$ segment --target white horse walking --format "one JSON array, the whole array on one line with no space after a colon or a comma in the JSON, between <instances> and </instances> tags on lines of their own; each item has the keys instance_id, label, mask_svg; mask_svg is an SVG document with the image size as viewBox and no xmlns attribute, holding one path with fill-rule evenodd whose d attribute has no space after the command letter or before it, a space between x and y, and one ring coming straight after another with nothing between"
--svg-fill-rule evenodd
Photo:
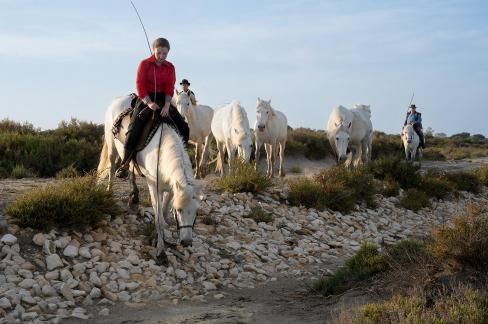
<instances>
[{"instance_id":1,"label":"white horse walking","mask_svg":"<svg viewBox=\"0 0 488 324\"><path fill-rule=\"evenodd\" d=\"M190 161L181 139L173 129L165 124L161 124L149 143L144 149L137 153L137 162L147 181L152 204L155 212L155 225L157 233L157 246L156 261L160 264L168 263L164 248L164 235L165 219L172 208L179 233L180 242L184 246L192 246L192 232L197 210L199 206ZM132 96L125 96L114 99L106 111L105 122L105 134L103 147L98 168L99 180L109 176L108 190L112 187L116 160L118 156L123 156L124 149L122 143L112 135L112 126L116 118L125 108L130 106ZM157 166L159 152L159 169Z\"/></svg>"},{"instance_id":2,"label":"white horse walking","mask_svg":"<svg viewBox=\"0 0 488 324\"><path fill-rule=\"evenodd\" d=\"M419 165L421 165L422 157L422 149L423 148L419 147L420 143L420 139L418 135L415 131L413 125L409 124L402 128L402 132L401 135L403 144L405 151L405 157L406 161L410 162L414 162L418 152Z\"/></svg>"},{"instance_id":3,"label":"white horse walking","mask_svg":"<svg viewBox=\"0 0 488 324\"><path fill-rule=\"evenodd\" d=\"M283 162L284 164L284 154L287 137L287 118L283 113L272 108L271 104L271 100L267 101L258 98L256 109L257 119L255 125L255 130L256 150L255 157L257 170L260 156L260 150L263 143L264 143L267 156L267 174L270 178L274 176L274 167L278 150L279 148L280 157L279 174L281 177L285 176Z\"/></svg>"},{"instance_id":4,"label":"white horse walking","mask_svg":"<svg viewBox=\"0 0 488 324\"><path fill-rule=\"evenodd\" d=\"M246 112L239 102L235 100L230 103L215 110L211 125L212 132L216 140L218 149L217 162L217 172L220 172L222 177L224 174L224 162L225 152L227 150L229 166L233 164L236 150L238 154L238 157L245 162L249 162L252 150L252 141L248 118Z\"/></svg>"},{"instance_id":5,"label":"white horse walking","mask_svg":"<svg viewBox=\"0 0 488 324\"><path fill-rule=\"evenodd\" d=\"M336 154L338 163L346 161L346 165L357 165L368 162L371 158L371 154L373 135L373 128L371 120L371 113L369 105L355 105L354 109L348 109L342 106L338 106L333 109L329 117L327 128L328 138L332 148ZM348 148L352 151L351 158L347 161L347 151Z\"/></svg>"},{"instance_id":6,"label":"white horse walking","mask_svg":"<svg viewBox=\"0 0 488 324\"><path fill-rule=\"evenodd\" d=\"M203 105L194 105L191 100L190 96L186 92L182 91L180 92L176 91L176 96L173 97L174 103L180 114L184 117L188 124L190 130L189 139L195 146L195 158L196 168L195 177L200 178L204 176L204 172L203 172L209 154L210 144L212 140L211 125L214 112L211 107Z\"/></svg>"}]
</instances>

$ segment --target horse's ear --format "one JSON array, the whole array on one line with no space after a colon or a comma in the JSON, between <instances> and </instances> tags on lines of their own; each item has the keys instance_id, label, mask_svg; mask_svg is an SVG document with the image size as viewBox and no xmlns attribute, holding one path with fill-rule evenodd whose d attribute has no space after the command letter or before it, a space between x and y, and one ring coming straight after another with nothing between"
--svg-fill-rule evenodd
<instances>
[{"instance_id":1,"label":"horse's ear","mask_svg":"<svg viewBox=\"0 0 488 324\"><path fill-rule=\"evenodd\" d=\"M351 128L352 124L352 122L350 122L348 126L348 128Z\"/></svg>"},{"instance_id":2,"label":"horse's ear","mask_svg":"<svg viewBox=\"0 0 488 324\"><path fill-rule=\"evenodd\" d=\"M177 89L175 89L176 94L179 95L180 93L180 91L179 93Z\"/></svg>"},{"instance_id":3,"label":"horse's ear","mask_svg":"<svg viewBox=\"0 0 488 324\"><path fill-rule=\"evenodd\" d=\"M234 130L237 135L238 131L235 127L234 129Z\"/></svg>"},{"instance_id":4,"label":"horse's ear","mask_svg":"<svg viewBox=\"0 0 488 324\"><path fill-rule=\"evenodd\" d=\"M260 97L257 98L258 102L260 102L261 101Z\"/></svg>"},{"instance_id":5,"label":"horse's ear","mask_svg":"<svg viewBox=\"0 0 488 324\"><path fill-rule=\"evenodd\" d=\"M268 101L268 105L272 104L271 103L271 99L269 100Z\"/></svg>"}]
</instances>

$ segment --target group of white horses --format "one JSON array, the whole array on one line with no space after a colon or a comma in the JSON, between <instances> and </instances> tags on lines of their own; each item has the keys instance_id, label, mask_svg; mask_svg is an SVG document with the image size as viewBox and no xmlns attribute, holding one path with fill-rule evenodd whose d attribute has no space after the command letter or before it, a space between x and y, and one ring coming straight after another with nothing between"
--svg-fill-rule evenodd
<instances>
[{"instance_id":1,"label":"group of white horses","mask_svg":"<svg viewBox=\"0 0 488 324\"><path fill-rule=\"evenodd\" d=\"M214 136L216 141L218 150L216 164L221 176L225 174L224 156L227 152L229 168L237 157L246 163L250 161L253 145L253 135L246 112L238 100L214 109L210 107L193 103L189 95L184 92L176 92L172 102L188 123L190 131L190 142L195 145L196 170L194 175L190 160L182 141L173 128L162 124L147 146L137 154L136 160L147 182L151 200L155 213L155 226L157 234L156 260L160 265L167 262L164 245L164 228L171 222L176 223L181 244L185 246L192 246L192 232L199 204L198 194L200 190L195 178L204 177L204 170L209 160L210 145ZM358 165L368 162L371 156L373 130L370 107L366 105L356 105L352 110L341 106L335 107L330 114L327 129L329 141L336 155L338 163ZM279 175L285 177L284 164L284 153L286 144L288 123L285 115L271 106L271 101L258 98L256 106L256 120L254 129L256 169L259 162L261 148L264 143L267 159L267 177L273 177L278 153L280 158ZM112 125L121 112L131 104L131 96L115 98L106 111L104 143L98 168L99 180L108 177L108 189L112 188L116 161L124 152L123 144L115 138L112 132ZM415 134L412 127L405 127L402 133L407 155L407 147L413 147ZM416 156L413 151L409 151L407 158ZM134 177L132 177L133 193L136 189Z\"/></svg>"}]
</instances>

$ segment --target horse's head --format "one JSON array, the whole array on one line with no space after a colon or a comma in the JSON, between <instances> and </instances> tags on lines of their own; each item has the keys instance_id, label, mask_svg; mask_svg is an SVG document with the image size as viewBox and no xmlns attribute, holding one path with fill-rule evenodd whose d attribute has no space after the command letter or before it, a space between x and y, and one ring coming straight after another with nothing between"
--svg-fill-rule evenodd
<instances>
[{"instance_id":1,"label":"horse's head","mask_svg":"<svg viewBox=\"0 0 488 324\"><path fill-rule=\"evenodd\" d=\"M199 200L196 194L196 188L190 185L184 186L177 182L173 194L173 199L172 203L173 211L179 234L181 244L186 247L192 245L192 236L193 228L196 218L197 211L199 207Z\"/></svg>"},{"instance_id":2,"label":"horse's head","mask_svg":"<svg viewBox=\"0 0 488 324\"><path fill-rule=\"evenodd\" d=\"M271 100L266 101L259 98L258 99L256 108L257 122L256 124L259 131L263 131L265 128L267 124L269 119L273 116L274 116L274 112L270 104Z\"/></svg>"},{"instance_id":3,"label":"horse's head","mask_svg":"<svg viewBox=\"0 0 488 324\"><path fill-rule=\"evenodd\" d=\"M176 105L178 112L186 119L184 120L188 120L188 116L189 110L191 106L191 99L189 95L186 92L182 91L180 92L176 91Z\"/></svg>"},{"instance_id":4,"label":"horse's head","mask_svg":"<svg viewBox=\"0 0 488 324\"><path fill-rule=\"evenodd\" d=\"M404 126L402 130L402 139L405 145L408 144L412 143L412 142L414 138L414 133L415 133L414 129L412 125L408 124L409 125Z\"/></svg>"},{"instance_id":5,"label":"horse's head","mask_svg":"<svg viewBox=\"0 0 488 324\"><path fill-rule=\"evenodd\" d=\"M239 158L245 162L249 162L251 156L252 150L252 142L251 133L249 129L239 127L232 130L233 132L234 144L236 145Z\"/></svg>"},{"instance_id":6,"label":"horse's head","mask_svg":"<svg viewBox=\"0 0 488 324\"><path fill-rule=\"evenodd\" d=\"M342 119L334 124L336 130L334 135L333 140L335 144L338 162L339 163L344 162L347 158L347 150L350 138L350 133L352 125L352 121L342 120Z\"/></svg>"}]
</instances>

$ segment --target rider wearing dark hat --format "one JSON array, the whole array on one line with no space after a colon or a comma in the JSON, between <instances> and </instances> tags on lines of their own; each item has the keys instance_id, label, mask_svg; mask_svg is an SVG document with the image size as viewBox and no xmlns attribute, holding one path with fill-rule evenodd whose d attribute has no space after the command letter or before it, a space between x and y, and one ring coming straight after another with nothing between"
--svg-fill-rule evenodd
<instances>
[{"instance_id":1,"label":"rider wearing dark hat","mask_svg":"<svg viewBox=\"0 0 488 324\"><path fill-rule=\"evenodd\" d=\"M197 105L195 104L197 103L195 95L193 91L189 89L190 83L187 79L183 79L180 83L180 84L182 87L182 91L186 93L190 98L191 102L192 100L193 105Z\"/></svg>"},{"instance_id":2,"label":"rider wearing dark hat","mask_svg":"<svg viewBox=\"0 0 488 324\"><path fill-rule=\"evenodd\" d=\"M409 106L410 110L407 113L404 125L405 126L408 124L412 124L415 131L419 137L420 141L420 145L423 149L425 146L425 141L423 131L422 122L422 118L421 113L416 111L416 106L417 105L413 104Z\"/></svg>"},{"instance_id":3,"label":"rider wearing dark hat","mask_svg":"<svg viewBox=\"0 0 488 324\"><path fill-rule=\"evenodd\" d=\"M153 55L141 61L137 70L136 85L139 98L145 103L147 108L139 108L145 105L138 105L132 115L132 118L128 128L126 142L124 147L125 151L121 167L116 172L116 176L122 178L127 178L128 172L129 164L135 151L136 145L145 122L151 114L151 111L160 113L164 122L171 125L175 126L182 137L185 144L187 144L189 136L189 128L183 117L179 113L175 107L171 105L171 100L174 93L174 85L176 80L174 64L166 60L171 46L166 38L157 38L152 45Z\"/></svg>"}]
</instances>

